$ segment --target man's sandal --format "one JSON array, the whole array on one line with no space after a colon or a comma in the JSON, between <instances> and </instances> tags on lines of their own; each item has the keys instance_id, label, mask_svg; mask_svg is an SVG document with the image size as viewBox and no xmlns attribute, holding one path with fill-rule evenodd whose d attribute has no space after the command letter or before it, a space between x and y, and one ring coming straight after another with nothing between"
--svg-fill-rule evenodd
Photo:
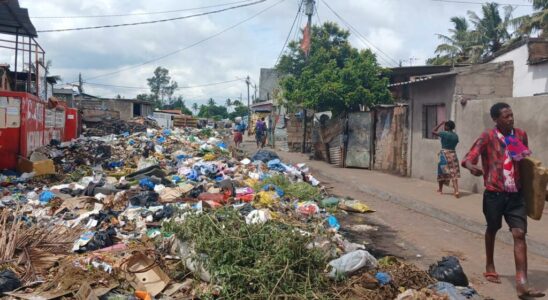
<instances>
[{"instance_id":1,"label":"man's sandal","mask_svg":"<svg viewBox=\"0 0 548 300\"><path fill-rule=\"evenodd\" d=\"M495 272L486 272L482 274L487 281L494 283L500 284L501 282L499 276L499 274Z\"/></svg>"}]
</instances>

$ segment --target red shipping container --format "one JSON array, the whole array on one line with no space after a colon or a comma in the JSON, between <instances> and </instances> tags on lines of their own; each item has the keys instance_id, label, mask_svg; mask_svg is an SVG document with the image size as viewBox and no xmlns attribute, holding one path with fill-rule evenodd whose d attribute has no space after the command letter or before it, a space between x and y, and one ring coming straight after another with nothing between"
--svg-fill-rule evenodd
<instances>
[{"instance_id":1,"label":"red shipping container","mask_svg":"<svg viewBox=\"0 0 548 300\"><path fill-rule=\"evenodd\" d=\"M64 134L65 120L66 119L65 112L65 107L58 105L54 108L45 108L44 135L44 143L49 144L51 140L56 140L62 142L64 138Z\"/></svg>"},{"instance_id":2,"label":"red shipping container","mask_svg":"<svg viewBox=\"0 0 548 300\"><path fill-rule=\"evenodd\" d=\"M36 149L45 145L44 136L44 112L47 102L31 94L25 93L21 93L25 95L22 99L21 108L21 124L20 147L20 156L27 157Z\"/></svg>"},{"instance_id":3,"label":"red shipping container","mask_svg":"<svg viewBox=\"0 0 548 300\"><path fill-rule=\"evenodd\" d=\"M32 151L44 145L44 116L45 102L34 95L22 92L12 92L2 91L0 94L0 169L15 169L18 156L28 157Z\"/></svg>"},{"instance_id":4,"label":"red shipping container","mask_svg":"<svg viewBox=\"0 0 548 300\"><path fill-rule=\"evenodd\" d=\"M78 136L78 110L75 108L67 108L66 111L66 116L64 132L64 141L70 141L77 138Z\"/></svg>"}]
</instances>

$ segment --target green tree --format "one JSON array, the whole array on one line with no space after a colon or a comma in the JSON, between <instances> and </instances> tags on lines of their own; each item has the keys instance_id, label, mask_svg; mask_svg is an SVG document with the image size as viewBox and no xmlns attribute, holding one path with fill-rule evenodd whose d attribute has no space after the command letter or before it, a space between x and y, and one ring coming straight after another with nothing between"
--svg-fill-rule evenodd
<instances>
[{"instance_id":1,"label":"green tree","mask_svg":"<svg viewBox=\"0 0 548 300\"><path fill-rule=\"evenodd\" d=\"M426 63L436 65L453 65L457 63L461 63L476 62L480 59L482 48L475 40L474 35L469 29L469 23L465 17L452 17L451 20L455 28L449 29L450 35L437 34L438 38L444 42L436 47L435 52L437 56L428 60Z\"/></svg>"},{"instance_id":2,"label":"green tree","mask_svg":"<svg viewBox=\"0 0 548 300\"><path fill-rule=\"evenodd\" d=\"M153 76L147 79L148 85L149 85L153 101L157 103L158 106L165 104L166 100L170 100L178 86L177 81L172 81L169 75L169 70L165 68L161 67L157 67L154 72Z\"/></svg>"},{"instance_id":3,"label":"green tree","mask_svg":"<svg viewBox=\"0 0 548 300\"><path fill-rule=\"evenodd\" d=\"M368 107L382 103L390 103L392 99L388 87L387 69L380 67L374 54L369 50L359 50L351 46L348 40L350 35L348 31L342 30L337 24L328 22L319 27L312 26L312 42L308 59L300 48L299 42L293 41L289 43L289 52L281 57L277 68L284 76L281 81L282 93L289 107L299 105L318 110L330 110L336 113L351 110L358 110L361 104Z\"/></svg>"},{"instance_id":4,"label":"green tree","mask_svg":"<svg viewBox=\"0 0 548 300\"><path fill-rule=\"evenodd\" d=\"M504 44L510 39L510 34L508 30L510 23L513 10L512 6L504 6L504 16L501 16L499 4L493 2L491 3L486 3L482 5L482 15L481 19L475 12L468 11L469 18L471 22L476 27L472 34L475 38L483 47L482 55L485 57L491 55L501 49Z\"/></svg>"},{"instance_id":5,"label":"green tree","mask_svg":"<svg viewBox=\"0 0 548 300\"><path fill-rule=\"evenodd\" d=\"M228 110L229 109L233 106L233 105L232 101L229 97L227 100L226 98L225 104Z\"/></svg>"},{"instance_id":6,"label":"green tree","mask_svg":"<svg viewBox=\"0 0 548 300\"><path fill-rule=\"evenodd\" d=\"M230 113L228 118L234 121L236 117L241 117L247 115L248 115L248 110L247 106L241 105L237 105L239 106L234 106L234 111Z\"/></svg>"},{"instance_id":7,"label":"green tree","mask_svg":"<svg viewBox=\"0 0 548 300\"><path fill-rule=\"evenodd\" d=\"M232 104L234 106L241 106L244 104L239 100L234 100Z\"/></svg>"},{"instance_id":8,"label":"green tree","mask_svg":"<svg viewBox=\"0 0 548 300\"><path fill-rule=\"evenodd\" d=\"M532 0L534 12L530 15L521 16L512 20L511 23L516 29L516 33L517 37L529 37L535 33L539 32L541 37L548 38L548 0Z\"/></svg>"},{"instance_id":9,"label":"green tree","mask_svg":"<svg viewBox=\"0 0 548 300\"><path fill-rule=\"evenodd\" d=\"M201 105L199 109L198 115L199 117L208 118L223 119L228 118L229 115L226 107L221 105L217 106L214 100L215 99L210 98L207 105Z\"/></svg>"},{"instance_id":10,"label":"green tree","mask_svg":"<svg viewBox=\"0 0 548 300\"><path fill-rule=\"evenodd\" d=\"M198 105L195 101L192 105L192 109L194 112L194 114L198 114L197 113L199 109Z\"/></svg>"},{"instance_id":11,"label":"green tree","mask_svg":"<svg viewBox=\"0 0 548 300\"><path fill-rule=\"evenodd\" d=\"M208 101L208 106L212 107L216 105L216 103L214 99L212 98L211 97Z\"/></svg>"}]
</instances>

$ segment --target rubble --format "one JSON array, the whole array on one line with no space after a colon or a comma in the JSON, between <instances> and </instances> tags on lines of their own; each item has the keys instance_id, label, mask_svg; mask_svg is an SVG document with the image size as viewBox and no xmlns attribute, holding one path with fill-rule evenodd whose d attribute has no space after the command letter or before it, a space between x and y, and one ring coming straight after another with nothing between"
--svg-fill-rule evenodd
<instances>
[{"instance_id":1,"label":"rubble","mask_svg":"<svg viewBox=\"0 0 548 300\"><path fill-rule=\"evenodd\" d=\"M0 178L0 262L6 278L18 279L1 291L12 297L26 299L37 297L48 299L63 297L81 299L135 299L232 298L332 298L393 299L408 288L420 293L435 281L428 274L402 262L373 257L365 246L346 240L339 232L338 213L368 213L374 211L360 200L340 199L328 194L304 164L287 165L272 151L261 151L253 156L228 149L230 136L208 129L194 129L159 130L144 122L131 128L114 123L100 127L105 136L83 137L68 143L55 143L36 150L33 156L52 160L57 172L53 175L4 173Z\"/></svg>"}]
</instances>

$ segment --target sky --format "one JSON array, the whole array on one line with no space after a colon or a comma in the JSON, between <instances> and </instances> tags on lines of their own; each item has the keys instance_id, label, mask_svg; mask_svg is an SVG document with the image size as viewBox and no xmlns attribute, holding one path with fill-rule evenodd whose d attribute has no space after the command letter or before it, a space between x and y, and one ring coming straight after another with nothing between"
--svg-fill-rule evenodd
<instances>
[{"instance_id":1,"label":"sky","mask_svg":"<svg viewBox=\"0 0 548 300\"><path fill-rule=\"evenodd\" d=\"M128 98L148 92L146 82L157 66L165 67L180 87L191 87L177 90L175 95L182 95L189 107L193 103L204 104L210 97L223 104L226 98L247 100L247 88L244 79L247 75L258 88L260 69L274 67L296 15L300 0L267 0L262 3L215 14L174 21L134 26L62 32L40 32L37 40L46 52L46 60L52 60L51 75L60 75L65 83L75 82L81 72L84 82L84 92L103 97L114 97L118 95ZM324 1L353 28L350 42L357 48L372 48L382 66L391 67L402 61L403 66L424 64L426 59L433 56L438 41L436 33L446 34L451 25L449 19L453 16L466 16L468 9L480 13L481 5L469 3L479 0L460 1L453 3L431 0L317 0L317 13L313 18L313 23L335 21L347 28L328 8ZM70 0L19 0L21 7L27 8L37 30L57 29L139 22L178 17L250 3L257 0L96 0L92 1ZM528 0L501 0L501 4L521 4L514 11L515 16L531 13ZM133 14L139 15L84 18L72 18L76 16L99 16ZM0 51L0 63L14 63ZM141 14L169 10L186 10L177 12L156 14ZM301 29L306 21L304 16L298 25ZM133 88L112 87L104 85L124 86ZM231 81L221 84L210 84Z\"/></svg>"}]
</instances>

